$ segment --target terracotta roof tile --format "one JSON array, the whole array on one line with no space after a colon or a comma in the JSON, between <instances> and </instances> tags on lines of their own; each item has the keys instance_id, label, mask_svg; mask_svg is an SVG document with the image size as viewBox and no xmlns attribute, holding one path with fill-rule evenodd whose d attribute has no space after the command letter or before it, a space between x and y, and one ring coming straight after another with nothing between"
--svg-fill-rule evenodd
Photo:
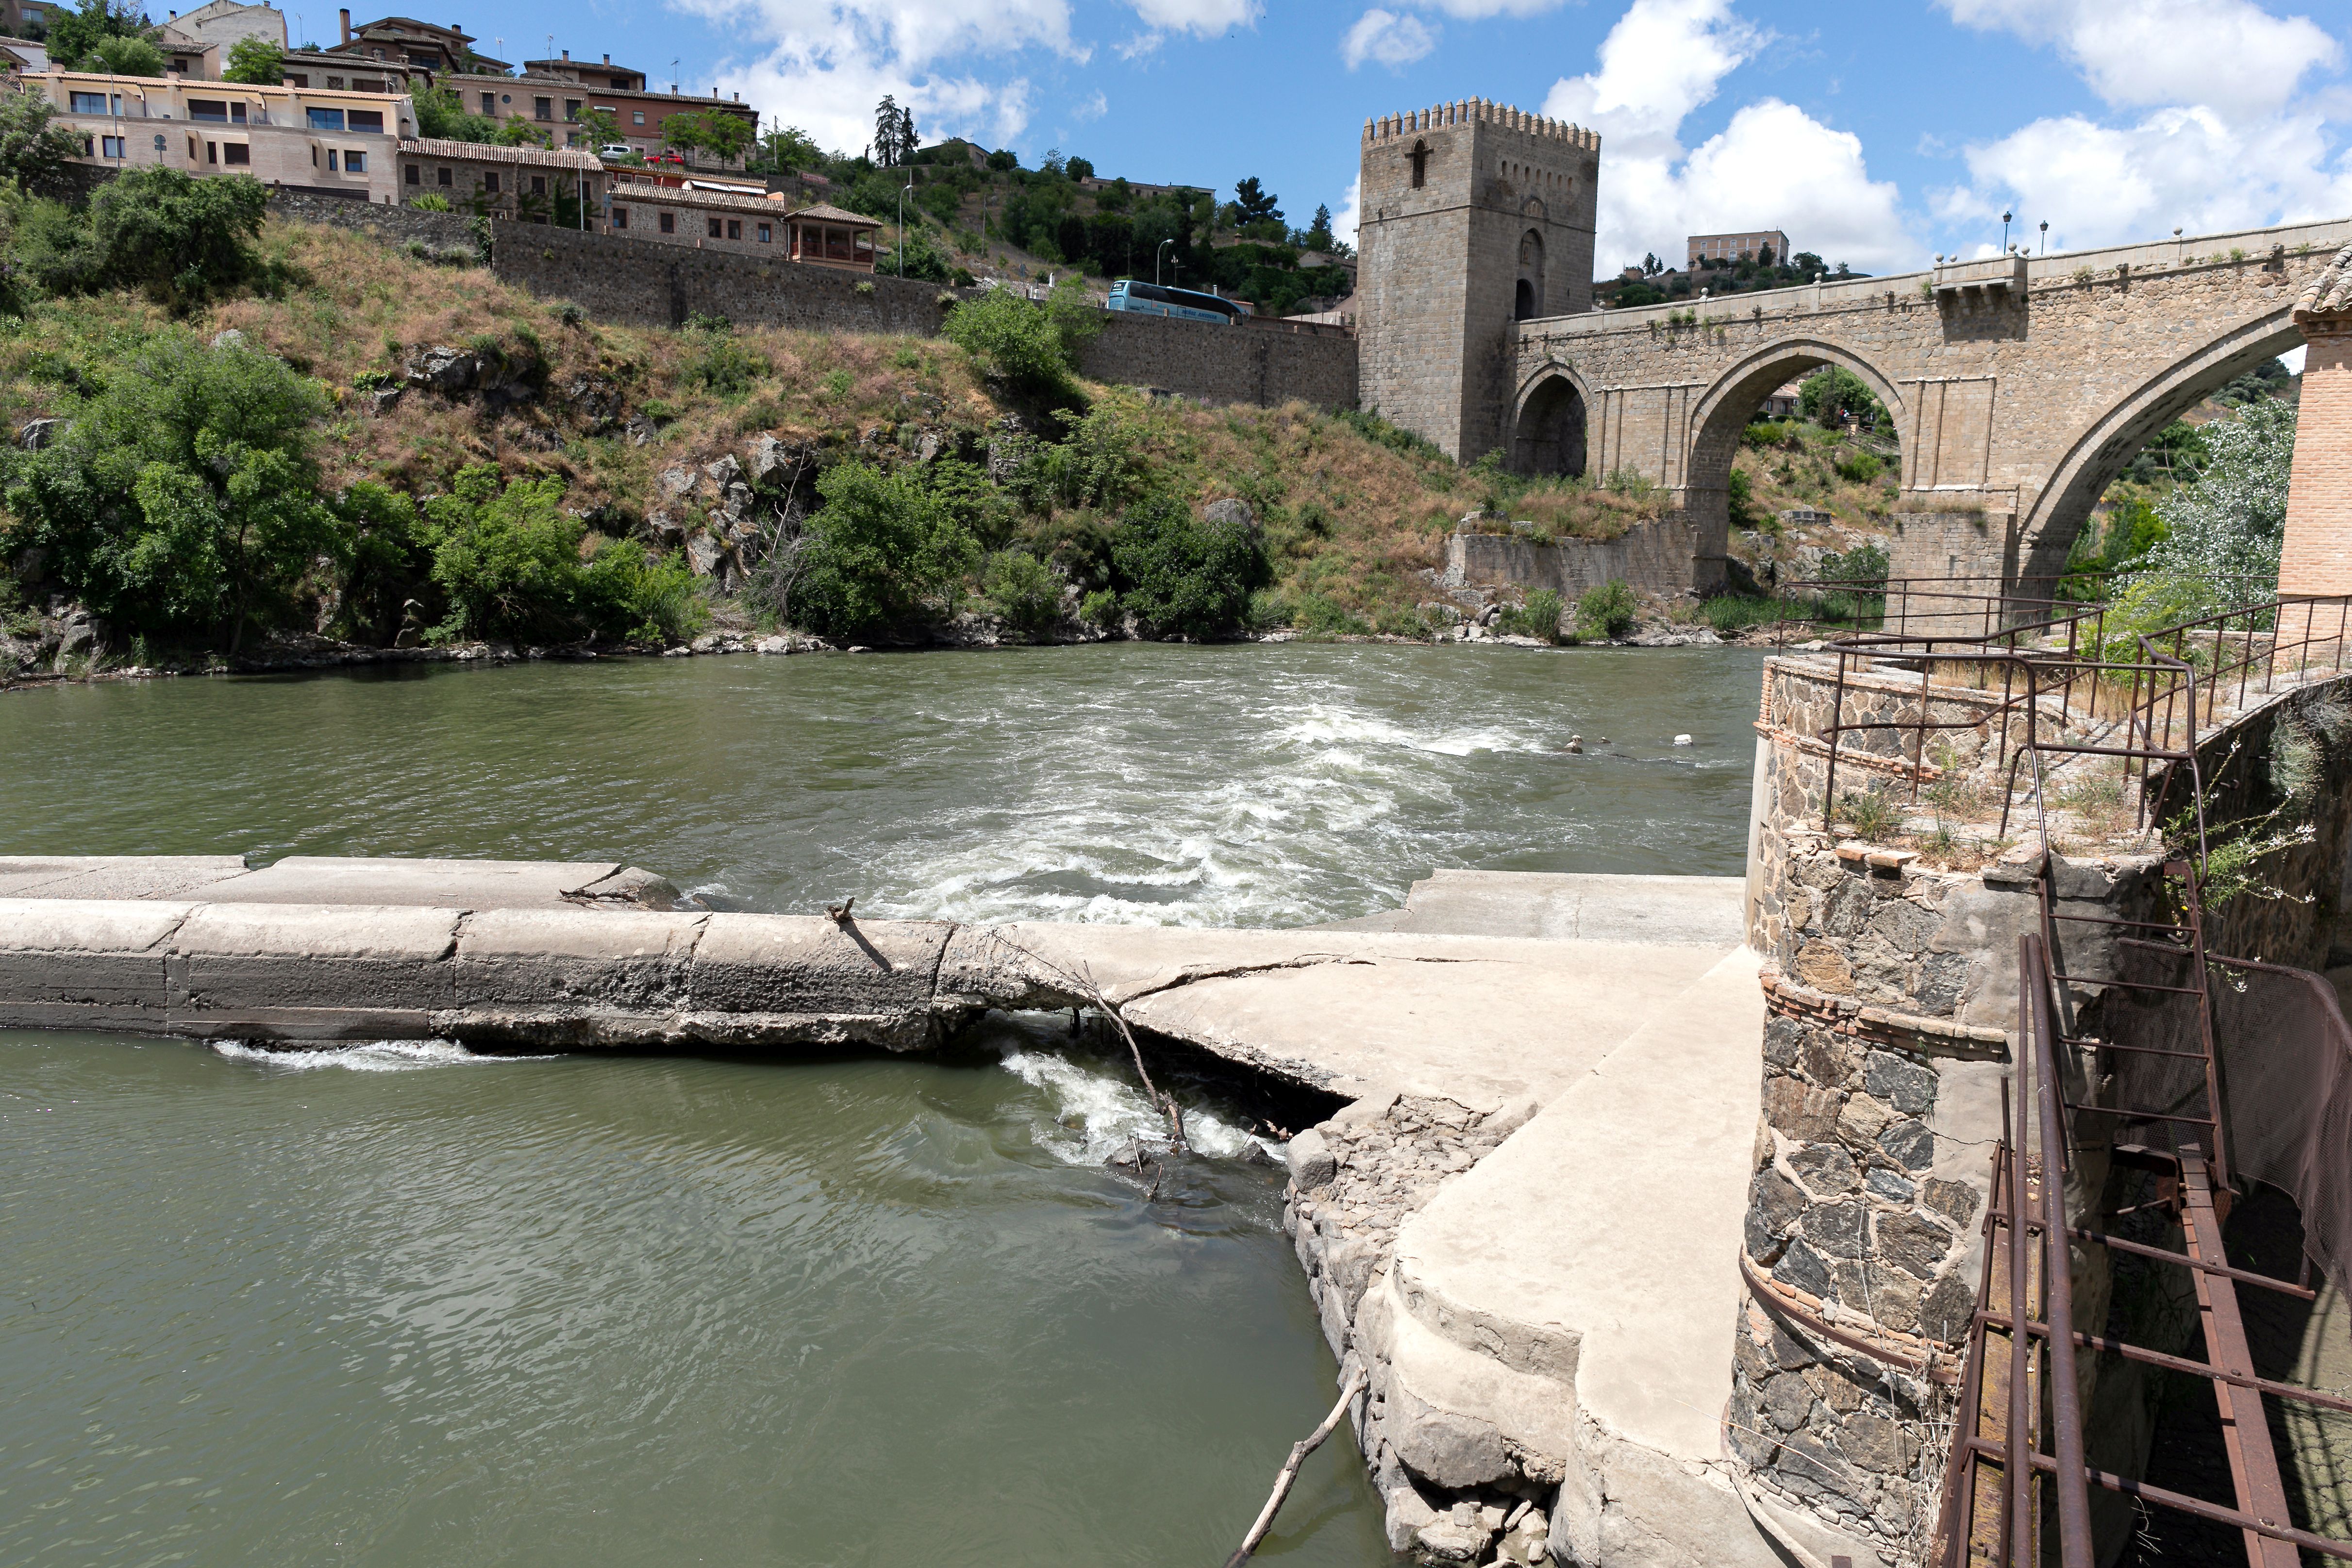
<instances>
[{"instance_id":1,"label":"terracotta roof tile","mask_svg":"<svg viewBox=\"0 0 2352 1568\"><path fill-rule=\"evenodd\" d=\"M2293 316L2299 322L2310 315L2352 313L2352 245L2347 245L2332 259L2319 276L2304 292L2296 303Z\"/></svg>"},{"instance_id":2,"label":"terracotta roof tile","mask_svg":"<svg viewBox=\"0 0 2352 1568\"><path fill-rule=\"evenodd\" d=\"M604 165L594 155L574 150L558 150L414 137L400 142L400 152L406 155L600 173Z\"/></svg>"}]
</instances>

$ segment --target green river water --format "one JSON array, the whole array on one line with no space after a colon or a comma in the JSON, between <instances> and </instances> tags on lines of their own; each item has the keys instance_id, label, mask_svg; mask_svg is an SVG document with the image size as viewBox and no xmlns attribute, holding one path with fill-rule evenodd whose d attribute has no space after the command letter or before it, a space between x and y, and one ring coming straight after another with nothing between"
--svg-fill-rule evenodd
<instances>
[{"instance_id":1,"label":"green river water","mask_svg":"<svg viewBox=\"0 0 2352 1568\"><path fill-rule=\"evenodd\" d=\"M0 1034L0 1563L1189 1564L1222 1562L1255 1512L1286 1447L1328 1409L1335 1373L1279 1218L1279 1174L1245 1160L1241 1114L1196 1093L1202 1159L1150 1194L1100 1162L1149 1121L1124 1073L1048 1026L1005 1019L940 1057L480 1058L442 1045L377 1046L307 1056L96 1036ZM663 660L43 689L0 696L0 854L231 852L609 858L660 870L717 907L803 910L851 892L872 913L1291 925L1391 908L1433 866L1736 874L1742 858L1759 658L1732 650L1526 652L1340 647L1192 648L1130 645L992 655ZM1344 1432L1309 1463L1261 1561L1300 1567L1387 1563L1377 1500Z\"/></svg>"}]
</instances>

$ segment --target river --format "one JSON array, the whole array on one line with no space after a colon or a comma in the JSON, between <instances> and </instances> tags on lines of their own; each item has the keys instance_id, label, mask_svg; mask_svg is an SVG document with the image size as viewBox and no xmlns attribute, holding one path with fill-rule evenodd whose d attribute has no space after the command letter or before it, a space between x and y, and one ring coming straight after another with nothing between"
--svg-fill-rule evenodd
<instances>
[{"instance_id":1,"label":"river","mask_svg":"<svg viewBox=\"0 0 2352 1568\"><path fill-rule=\"evenodd\" d=\"M1218 1562L1239 1538L1286 1448L1328 1408L1334 1373L1279 1220L1279 1173L1244 1161L1241 1113L1195 1093L1205 1159L1149 1193L1099 1162L1146 1119L1122 1072L1043 1025L1004 1021L937 1058L482 1058L432 1045L289 1055L170 1041L0 1033L0 1224L10 1270L0 1301L0 1561L38 1563L1149 1564ZM0 697L0 853L301 853L625 858L727 907L801 910L848 893L872 913L1297 925L1391 908L1433 866L1734 874L1741 863L1759 658L1732 650L1526 652L1316 646L1186 648L1135 645L996 654L655 660L35 689ZM1344 1436L1311 1461L1262 1560L1300 1566L1386 1563L1378 1504Z\"/></svg>"}]
</instances>

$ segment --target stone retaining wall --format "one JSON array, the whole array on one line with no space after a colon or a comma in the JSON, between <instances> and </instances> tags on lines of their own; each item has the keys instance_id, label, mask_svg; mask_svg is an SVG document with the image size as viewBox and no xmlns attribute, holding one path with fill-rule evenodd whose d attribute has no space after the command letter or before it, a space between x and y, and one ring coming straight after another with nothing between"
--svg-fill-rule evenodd
<instances>
[{"instance_id":1,"label":"stone retaining wall","mask_svg":"<svg viewBox=\"0 0 2352 1568\"><path fill-rule=\"evenodd\" d=\"M950 305L976 292L747 255L500 221L494 226L493 268L499 277L544 298L569 300L598 320L650 327L677 327L694 314L721 316L737 324L844 332L936 335ZM1356 344L1351 334L1311 326L1228 327L1107 312L1101 333L1084 351L1080 373L1096 380L1155 388L1211 404L1245 403L1271 406L1295 399L1329 407L1353 407L1356 398Z\"/></svg>"},{"instance_id":2,"label":"stone retaining wall","mask_svg":"<svg viewBox=\"0 0 2352 1568\"><path fill-rule=\"evenodd\" d=\"M270 193L268 211L273 217L320 224L368 235L393 243L414 241L441 249L479 250L480 234L475 218L466 213L435 213L401 205L375 205L280 188Z\"/></svg>"},{"instance_id":3,"label":"stone retaining wall","mask_svg":"<svg viewBox=\"0 0 2352 1568\"><path fill-rule=\"evenodd\" d=\"M1568 538L1543 544L1519 533L1455 532L1448 538L1444 580L1447 585L1514 585L1531 590L1550 589L1569 599L1612 581L1623 581L1638 592L1666 596L1720 589L1726 570L1722 557L1702 558L1700 528L1686 515L1676 513L1636 523L1619 538L1604 542Z\"/></svg>"}]
</instances>

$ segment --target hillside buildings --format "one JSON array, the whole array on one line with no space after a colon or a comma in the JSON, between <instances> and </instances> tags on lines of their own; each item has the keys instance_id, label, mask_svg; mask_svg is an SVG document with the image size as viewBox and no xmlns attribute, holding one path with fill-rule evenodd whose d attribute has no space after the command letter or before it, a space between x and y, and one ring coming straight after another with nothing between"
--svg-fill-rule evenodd
<instances>
[{"instance_id":1,"label":"hillside buildings","mask_svg":"<svg viewBox=\"0 0 2352 1568\"><path fill-rule=\"evenodd\" d=\"M1744 259L1784 263L1790 253L1790 241L1784 232L1776 230L1693 236L1686 237L1686 267L1696 270L1704 262L1717 266L1731 265ZM1769 258L1763 252L1769 247Z\"/></svg>"},{"instance_id":2,"label":"hillside buildings","mask_svg":"<svg viewBox=\"0 0 2352 1568\"><path fill-rule=\"evenodd\" d=\"M402 137L415 135L414 109L405 96L319 89L268 87L182 78L142 79L52 69L22 80L22 89L46 96L58 111L58 123L81 137L84 161L107 169L167 165L194 174L246 174L269 185L362 201L387 204L397 200L394 155Z\"/></svg>"}]
</instances>

